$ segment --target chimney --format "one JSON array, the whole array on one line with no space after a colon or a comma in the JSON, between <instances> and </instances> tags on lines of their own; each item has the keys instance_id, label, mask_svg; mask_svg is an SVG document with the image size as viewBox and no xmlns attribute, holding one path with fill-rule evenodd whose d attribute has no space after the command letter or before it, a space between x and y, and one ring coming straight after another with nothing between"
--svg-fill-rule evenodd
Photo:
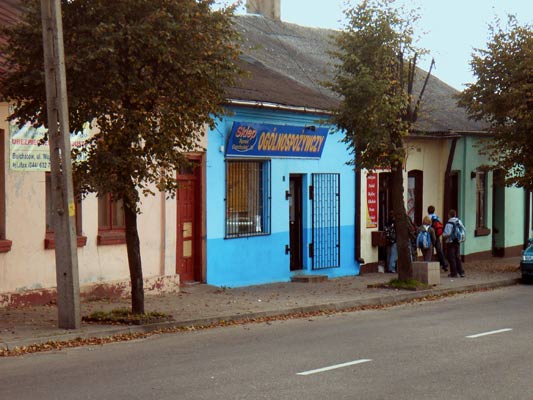
<instances>
[{"instance_id":1,"label":"chimney","mask_svg":"<svg viewBox=\"0 0 533 400\"><path fill-rule=\"evenodd\" d=\"M258 14L271 19L280 21L280 0L246 0L246 9L248 14Z\"/></svg>"}]
</instances>

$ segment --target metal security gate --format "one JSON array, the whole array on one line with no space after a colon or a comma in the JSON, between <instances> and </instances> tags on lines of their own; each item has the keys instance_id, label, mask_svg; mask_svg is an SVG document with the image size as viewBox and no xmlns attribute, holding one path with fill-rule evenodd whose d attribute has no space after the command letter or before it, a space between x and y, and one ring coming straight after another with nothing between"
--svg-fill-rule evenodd
<instances>
[{"instance_id":1,"label":"metal security gate","mask_svg":"<svg viewBox=\"0 0 533 400\"><path fill-rule=\"evenodd\" d=\"M309 247L313 270L329 268L340 267L340 174L328 173L322 173L318 174L312 174L312 184L309 193L312 204L312 242Z\"/></svg>"}]
</instances>

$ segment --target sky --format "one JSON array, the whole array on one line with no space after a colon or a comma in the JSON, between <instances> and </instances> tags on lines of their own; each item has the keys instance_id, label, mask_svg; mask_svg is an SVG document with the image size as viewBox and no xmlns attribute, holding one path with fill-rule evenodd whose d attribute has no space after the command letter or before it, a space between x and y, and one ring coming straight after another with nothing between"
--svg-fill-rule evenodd
<instances>
[{"instance_id":1,"label":"sky","mask_svg":"<svg viewBox=\"0 0 533 400\"><path fill-rule=\"evenodd\" d=\"M488 26L497 16L505 22L507 14L515 14L520 24L533 24L533 0L397 0L397 4L403 4L409 9L418 9L421 18L416 25L416 35L420 36L419 46L430 51L430 56L421 62L420 67L428 69L432 57L436 60L433 75L460 91L465 88L464 84L476 81L470 69L471 56L475 48L485 48L489 37ZM334 29L342 29L346 0L281 0L281 20L306 26ZM216 0L217 4L227 4L233 2L225 0ZM348 4L357 5L359 0L350 0ZM244 7L240 7L237 14L245 13Z\"/></svg>"}]
</instances>

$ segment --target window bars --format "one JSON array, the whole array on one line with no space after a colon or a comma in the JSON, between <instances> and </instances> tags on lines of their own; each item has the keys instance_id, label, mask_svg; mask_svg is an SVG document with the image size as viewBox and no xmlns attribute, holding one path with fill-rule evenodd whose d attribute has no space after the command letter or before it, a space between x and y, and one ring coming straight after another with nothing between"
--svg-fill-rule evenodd
<instances>
[{"instance_id":1,"label":"window bars","mask_svg":"<svg viewBox=\"0 0 533 400\"><path fill-rule=\"evenodd\" d=\"M270 233L270 164L268 161L242 161L226 160L226 215L225 234L226 238L263 235Z\"/></svg>"},{"instance_id":2,"label":"window bars","mask_svg":"<svg viewBox=\"0 0 533 400\"><path fill-rule=\"evenodd\" d=\"M310 198L312 202L312 242L310 245L310 256L312 259L312 269L315 270L336 267L340 267L340 174L330 173L321 173L317 174L312 174L312 185L310 188Z\"/></svg>"}]
</instances>

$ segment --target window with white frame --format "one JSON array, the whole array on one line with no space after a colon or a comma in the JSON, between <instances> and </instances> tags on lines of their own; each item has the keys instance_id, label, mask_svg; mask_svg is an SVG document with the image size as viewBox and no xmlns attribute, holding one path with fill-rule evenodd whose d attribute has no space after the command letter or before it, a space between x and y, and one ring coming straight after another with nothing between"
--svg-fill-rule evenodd
<instances>
[{"instance_id":1,"label":"window with white frame","mask_svg":"<svg viewBox=\"0 0 533 400\"><path fill-rule=\"evenodd\" d=\"M225 234L227 238L270 234L270 162L263 160L226 160L226 211Z\"/></svg>"}]
</instances>

